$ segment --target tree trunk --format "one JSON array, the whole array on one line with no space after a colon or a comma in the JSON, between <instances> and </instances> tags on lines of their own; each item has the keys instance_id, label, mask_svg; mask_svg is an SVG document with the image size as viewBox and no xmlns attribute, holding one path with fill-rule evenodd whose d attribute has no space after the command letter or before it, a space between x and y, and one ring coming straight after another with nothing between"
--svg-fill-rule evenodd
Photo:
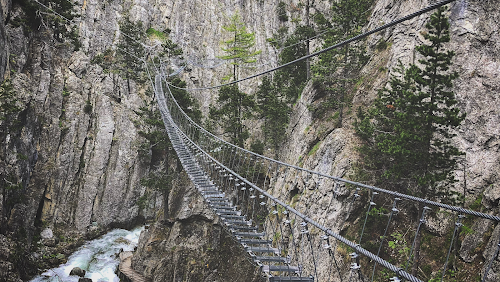
<instances>
[{"instance_id":1,"label":"tree trunk","mask_svg":"<svg viewBox=\"0 0 500 282\"><path fill-rule=\"evenodd\" d=\"M346 70L348 59L348 54L349 48L347 44L344 48L344 59L343 74L343 78L341 92L339 112L339 122L338 120L339 127L342 127L343 115L343 111L345 95L347 83L347 68Z\"/></svg>"},{"instance_id":2,"label":"tree trunk","mask_svg":"<svg viewBox=\"0 0 500 282\"><path fill-rule=\"evenodd\" d=\"M306 26L309 27L310 27L310 0L307 0L306 9ZM310 70L310 60L308 57L306 60L306 75L308 81L311 77ZM310 53L310 43L309 39L307 39L306 44L306 55L308 56Z\"/></svg>"},{"instance_id":3,"label":"tree trunk","mask_svg":"<svg viewBox=\"0 0 500 282\"><path fill-rule=\"evenodd\" d=\"M414 252L414 258L411 270L411 275L416 276L417 274L419 264L422 235L422 230L423 226L421 226L419 231L416 236L415 243ZM417 221L417 223L420 219L420 217L423 212L423 204L419 202L418 206Z\"/></svg>"}]
</instances>

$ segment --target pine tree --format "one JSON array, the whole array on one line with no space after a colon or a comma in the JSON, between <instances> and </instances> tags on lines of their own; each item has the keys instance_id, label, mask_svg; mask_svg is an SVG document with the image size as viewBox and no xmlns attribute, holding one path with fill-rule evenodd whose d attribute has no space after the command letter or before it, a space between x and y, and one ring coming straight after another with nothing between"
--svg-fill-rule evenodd
<instances>
[{"instance_id":1,"label":"pine tree","mask_svg":"<svg viewBox=\"0 0 500 282\"><path fill-rule=\"evenodd\" d=\"M327 100L315 109L315 117L322 117L325 112L331 109L339 109L339 126L342 126L343 112L348 92L353 83L358 77L359 72L366 63L368 58L365 51L364 40L360 42L346 45L342 48L329 51L320 55L318 63L312 66L313 73L316 84L321 86L327 93ZM342 41L360 34L362 28L368 23L369 13L373 0L339 0L332 3L332 19L328 20L319 14L315 18L316 24L322 29L329 29L324 38L323 48L326 48Z\"/></svg>"},{"instance_id":2,"label":"pine tree","mask_svg":"<svg viewBox=\"0 0 500 282\"><path fill-rule=\"evenodd\" d=\"M302 61L281 69L276 72L273 80L276 85L276 87L282 95L286 97L289 103L294 103L301 93L307 81L307 61ZM278 63L281 65L290 62L306 55L308 51L306 39L314 36L314 31L311 27L305 26L298 26L292 34L286 37L282 45L275 42L275 47L283 48L280 54Z\"/></svg>"},{"instance_id":3,"label":"pine tree","mask_svg":"<svg viewBox=\"0 0 500 282\"><path fill-rule=\"evenodd\" d=\"M390 87L380 91L373 107L366 113L360 111L358 117L361 120L354 124L359 134L367 143L360 150L366 154L369 168L383 171L384 178L390 181L398 190L431 200L448 200L452 194L448 188L451 184L455 183L454 172L457 168L457 158L464 154L451 144L451 139L456 135L452 132L465 118L465 114L460 114L454 94L451 90L453 80L458 77L457 73L449 70L455 52L443 50L445 43L450 41L448 21L444 14L447 8L441 7L432 15L426 26L428 33L424 33L424 38L430 43L415 48L422 57L418 62L423 66L411 65L407 70L400 64L390 82ZM418 267L420 240L419 234L415 250L415 262L412 267L413 274ZM418 206L419 213L424 206Z\"/></svg>"},{"instance_id":4,"label":"pine tree","mask_svg":"<svg viewBox=\"0 0 500 282\"><path fill-rule=\"evenodd\" d=\"M264 134L265 143L271 144L275 153L277 153L279 148L285 137L285 132L289 119L290 108L287 106L286 102L281 99L280 98L272 82L268 77L264 77L260 86L257 92L257 103L260 116L263 120L262 130Z\"/></svg>"},{"instance_id":5,"label":"pine tree","mask_svg":"<svg viewBox=\"0 0 500 282\"><path fill-rule=\"evenodd\" d=\"M237 80L238 75L237 71L238 67L244 64L252 63L256 61L255 57L262 52L258 50L251 51L255 44L255 34L247 32L246 28L238 12L231 17L229 25L223 26L223 29L231 34L229 39L222 42L226 45L221 49L228 54L226 55L218 57L225 60L232 60L233 70L233 79Z\"/></svg>"},{"instance_id":6,"label":"pine tree","mask_svg":"<svg viewBox=\"0 0 500 282\"><path fill-rule=\"evenodd\" d=\"M244 143L249 136L249 132L247 128L242 122L252 117L255 109L255 102L252 96L243 92L238 89L237 85L233 84L234 85L224 86L220 88L219 95L217 101L217 103L221 106L217 108L211 105L209 111L209 118L222 128L223 134L230 138L230 142L244 148Z\"/></svg>"},{"instance_id":7,"label":"pine tree","mask_svg":"<svg viewBox=\"0 0 500 282\"><path fill-rule=\"evenodd\" d=\"M253 96L240 91L238 85L234 84L227 86L221 87L217 101L218 106L210 105L209 118L223 130L223 134L228 136L232 143L236 144L243 148L245 140L249 138L249 132L243 122L252 117L255 110L255 101ZM251 50L255 44L255 37L254 33L248 33L245 26L237 12L230 20L230 24L222 28L231 34L231 39L224 41L225 46L221 49L228 54L220 57L225 60L232 60L233 69L233 73L225 78L227 79L238 80L238 67L248 63L256 62L255 57L261 52Z\"/></svg>"},{"instance_id":8,"label":"pine tree","mask_svg":"<svg viewBox=\"0 0 500 282\"><path fill-rule=\"evenodd\" d=\"M141 75L144 68L144 64L142 60L145 56L145 49L142 43L145 41L145 35L142 31L142 21L135 24L126 18L120 23L120 29L121 33L119 42L117 45L117 53L121 59L120 70L127 80L130 93L130 79L135 80L141 80Z\"/></svg>"},{"instance_id":9,"label":"pine tree","mask_svg":"<svg viewBox=\"0 0 500 282\"><path fill-rule=\"evenodd\" d=\"M200 123L202 118L202 114L199 109L199 105L196 100L191 97L187 91L183 89L187 87L186 82L175 76L170 83L176 87L171 87L172 94L179 105L184 112L196 123Z\"/></svg>"}]
</instances>

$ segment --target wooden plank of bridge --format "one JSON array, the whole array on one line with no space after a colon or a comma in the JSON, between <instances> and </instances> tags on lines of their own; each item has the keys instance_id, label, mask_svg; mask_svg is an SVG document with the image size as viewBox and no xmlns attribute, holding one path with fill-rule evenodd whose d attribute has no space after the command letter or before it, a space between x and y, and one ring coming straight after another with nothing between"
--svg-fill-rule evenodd
<instances>
[{"instance_id":1,"label":"wooden plank of bridge","mask_svg":"<svg viewBox=\"0 0 500 282\"><path fill-rule=\"evenodd\" d=\"M132 269L131 265L133 252L123 252L118 256L120 256L120 260L119 269L120 274L119 276L122 281L141 282L152 282L152 280L145 277L139 273Z\"/></svg>"}]
</instances>

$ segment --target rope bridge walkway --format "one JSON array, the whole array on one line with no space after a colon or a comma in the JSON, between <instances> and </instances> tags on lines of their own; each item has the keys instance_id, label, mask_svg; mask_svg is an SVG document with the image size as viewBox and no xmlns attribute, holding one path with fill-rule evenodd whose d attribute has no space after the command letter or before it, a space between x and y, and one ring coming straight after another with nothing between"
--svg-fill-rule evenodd
<instances>
[{"instance_id":1,"label":"rope bridge walkway","mask_svg":"<svg viewBox=\"0 0 500 282\"><path fill-rule=\"evenodd\" d=\"M206 202L220 218L227 229L244 248L270 281L373 281L376 275L385 269L393 272L389 281L423 281L407 272L413 262L416 239L426 221L426 215L432 208L445 210L456 215L456 221L442 273L444 277L452 248L457 239L462 220L467 215L500 222L499 217L477 212L363 184L305 169L256 154L227 142L210 133L190 119L182 110L173 97L163 75L157 74L154 82L156 98L169 138L186 172ZM403 201L425 205L420 216L411 248L407 257L400 268L381 257L382 244L389 239L387 232ZM318 199L331 199L323 212L327 214L336 212L331 203L344 202L350 211L342 218L337 230L341 228L355 205L361 200L363 191L369 191L367 210L362 229L357 240L351 241L311 218L314 214L307 204ZM377 199L391 199L392 204L383 235L379 236L378 251L375 255L363 247L363 237L368 220L373 214ZM339 243L350 252L351 263L345 266L338 253ZM361 271L361 257L366 257L371 265L366 271ZM499 243L495 253L488 263L484 278L487 274L500 249ZM278 198L270 194L271 190L275 192L286 191ZM165 85L167 90L166 96L163 90Z\"/></svg>"}]
</instances>

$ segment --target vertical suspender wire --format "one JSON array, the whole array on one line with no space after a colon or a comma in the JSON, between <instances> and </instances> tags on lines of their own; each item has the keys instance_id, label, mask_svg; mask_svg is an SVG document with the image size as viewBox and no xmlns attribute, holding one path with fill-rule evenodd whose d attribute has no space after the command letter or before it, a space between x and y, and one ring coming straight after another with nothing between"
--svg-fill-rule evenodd
<instances>
[{"instance_id":1,"label":"vertical suspender wire","mask_svg":"<svg viewBox=\"0 0 500 282\"><path fill-rule=\"evenodd\" d=\"M419 231L420 231L421 226L425 221L425 215L428 209L429 211L430 209L430 208L426 206L424 206L421 218L419 221L419 222L415 235L410 252L407 262L405 266L405 272L406 272L411 260L414 248L416 243L416 239Z\"/></svg>"},{"instance_id":2,"label":"vertical suspender wire","mask_svg":"<svg viewBox=\"0 0 500 282\"><path fill-rule=\"evenodd\" d=\"M492 266L493 261L495 260L498 255L500 251L500 238L499 236L499 241L497 245L497 248L490 261L486 270L484 274L481 282L485 282L488 273Z\"/></svg>"},{"instance_id":3,"label":"vertical suspender wire","mask_svg":"<svg viewBox=\"0 0 500 282\"><path fill-rule=\"evenodd\" d=\"M234 150L231 149L233 148L228 148L230 147L226 148L228 151L229 159L228 163L230 164L233 158L234 154ZM226 185L229 187L230 184L231 186L231 180L233 179L233 175L231 174L230 174L226 181ZM229 165L227 166L230 168L232 168Z\"/></svg>"},{"instance_id":4,"label":"vertical suspender wire","mask_svg":"<svg viewBox=\"0 0 500 282\"><path fill-rule=\"evenodd\" d=\"M252 210L252 218L254 218L255 208L255 198L254 200ZM267 173L268 175L270 168L271 170L271 165L270 167L269 165L268 170L265 176L264 184L264 188L265 188L265 184L267 179Z\"/></svg>"},{"instance_id":5,"label":"vertical suspender wire","mask_svg":"<svg viewBox=\"0 0 500 282\"><path fill-rule=\"evenodd\" d=\"M455 226L454 231L452 237L447 255L447 256L443 269L442 278L441 276L441 281L443 281L446 271L450 255L453 245L457 231L462 225L461 220L466 216L462 215L458 215L458 218L456 222L455 221Z\"/></svg>"},{"instance_id":6,"label":"vertical suspender wire","mask_svg":"<svg viewBox=\"0 0 500 282\"><path fill-rule=\"evenodd\" d=\"M260 177L260 161L258 157L257 156L253 156L255 157L255 161L252 173L251 182L255 184L256 186L260 186L256 184L258 184L255 180L255 173L258 167L259 171L259 174L258 172L257 178L257 180L259 175Z\"/></svg>"},{"instance_id":7,"label":"vertical suspender wire","mask_svg":"<svg viewBox=\"0 0 500 282\"><path fill-rule=\"evenodd\" d=\"M295 243L296 236L295 236L293 231L292 220L290 220L290 213L287 213L287 221L289 226L290 232L292 238L292 242L291 242L293 247L295 260L296 261L299 268L299 274L300 272L300 268L301 266L299 264L298 252L297 247Z\"/></svg>"},{"instance_id":8,"label":"vertical suspender wire","mask_svg":"<svg viewBox=\"0 0 500 282\"><path fill-rule=\"evenodd\" d=\"M377 252L377 256L379 256L381 251L382 246L384 241L390 224L392 219L393 215L399 211L396 208L397 201L402 200L399 198L395 198L393 204L389 218L383 235ZM376 268L377 262L374 262L373 268L372 271L371 281L373 282Z\"/></svg>"},{"instance_id":9,"label":"vertical suspender wire","mask_svg":"<svg viewBox=\"0 0 500 282\"><path fill-rule=\"evenodd\" d=\"M281 254L286 247L285 248L284 240L284 236L282 228L282 224L281 222L279 209L277 204L276 206L276 210L278 211L277 216L278 225L280 234L280 244L283 249L283 250L280 250L280 256ZM288 256L288 251L286 251L286 252ZM288 266L290 265L288 264L287 264ZM289 274L290 276L290 273Z\"/></svg>"},{"instance_id":10,"label":"vertical suspender wire","mask_svg":"<svg viewBox=\"0 0 500 282\"><path fill-rule=\"evenodd\" d=\"M376 205L373 201L374 200L374 196L378 194L378 192L372 191L372 194L368 209L366 215L362 230L360 236L358 243L360 246L366 225L367 219L369 215L371 208Z\"/></svg>"},{"instance_id":11,"label":"vertical suspender wire","mask_svg":"<svg viewBox=\"0 0 500 282\"><path fill-rule=\"evenodd\" d=\"M336 267L339 277L340 281L343 281L342 276L340 270L340 268L335 257L335 252L334 252L332 247L330 244L330 240L328 234L326 234L326 240L328 248L329 255L332 257ZM329 280L330 282L330 277L331 269L329 272Z\"/></svg>"},{"instance_id":12,"label":"vertical suspender wire","mask_svg":"<svg viewBox=\"0 0 500 282\"><path fill-rule=\"evenodd\" d=\"M327 212L330 208L333 201L333 199L335 199L336 198L334 189L336 188L332 189L332 197L331 197L328 205L326 209ZM325 225L326 217L326 215L323 219L322 225ZM338 182L336 181L334 181L334 187L338 185ZM324 178L320 179L323 180L323 179Z\"/></svg>"},{"instance_id":13,"label":"vertical suspender wire","mask_svg":"<svg viewBox=\"0 0 500 282\"><path fill-rule=\"evenodd\" d=\"M310 245L311 253L313 259L313 263L314 267L315 276L319 282L319 278L317 274L317 268L316 261L313 249L311 237L310 232L308 232L307 235L308 240ZM308 229L307 224L306 227L307 231Z\"/></svg>"},{"instance_id":14,"label":"vertical suspender wire","mask_svg":"<svg viewBox=\"0 0 500 282\"><path fill-rule=\"evenodd\" d=\"M300 240L299 244L300 244L299 248L299 252L297 254L299 261L299 263L298 261L300 275L301 277L304 270L303 255L302 257L303 251L303 243L304 235L304 230L299 227L298 229L298 233L300 236ZM297 226L302 226L303 224L306 225L306 223L304 222L299 223L301 224L297 224ZM297 215L295 215L295 219L297 219ZM297 220L296 221L297 223Z\"/></svg>"}]
</instances>

